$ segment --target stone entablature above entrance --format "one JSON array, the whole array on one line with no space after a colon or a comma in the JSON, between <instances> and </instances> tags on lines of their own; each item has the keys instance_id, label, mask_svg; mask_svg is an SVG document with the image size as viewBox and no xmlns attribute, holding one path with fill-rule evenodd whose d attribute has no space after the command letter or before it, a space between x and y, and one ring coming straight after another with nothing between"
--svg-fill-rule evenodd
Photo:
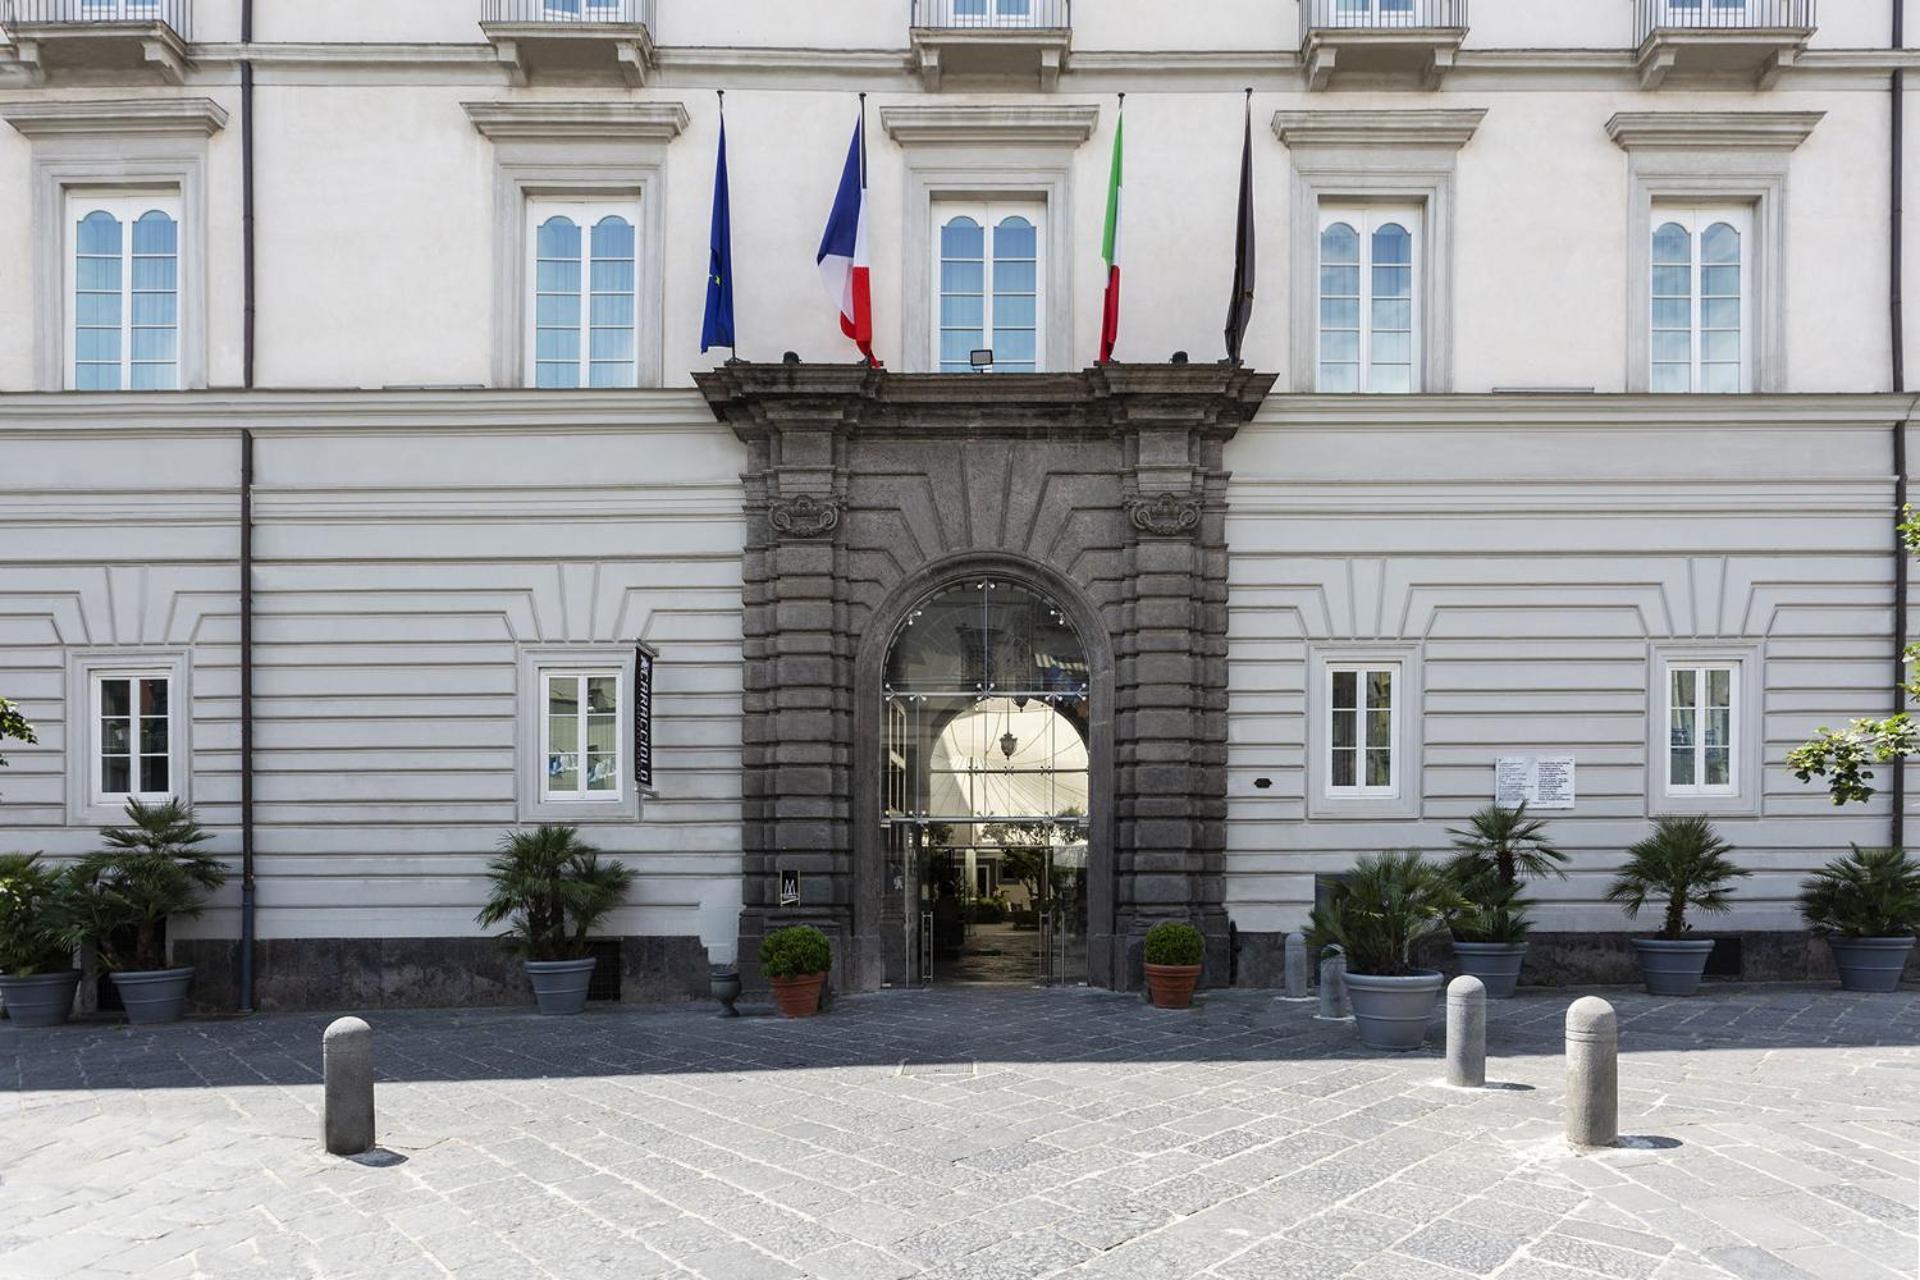
<instances>
[{"instance_id":1,"label":"stone entablature above entrance","mask_svg":"<svg viewBox=\"0 0 1920 1280\"><path fill-rule=\"evenodd\" d=\"M1096 985L1132 985L1139 935L1159 918L1191 919L1209 936L1209 980L1226 981L1230 939L1224 903L1226 573L1224 445L1262 404L1274 377L1224 365L1113 365L1077 373L1027 376L901 375L857 365L732 364L695 376L714 411L746 445L744 869L741 959L749 965L767 928L809 921L833 934L841 985L865 989L902 978L904 950L888 906L879 760L882 667L894 633L914 603L944 584L982 573L1024 584L1056 602L1086 645L1089 680L1088 969ZM799 891L800 903L781 906L782 872Z\"/></svg>"}]
</instances>

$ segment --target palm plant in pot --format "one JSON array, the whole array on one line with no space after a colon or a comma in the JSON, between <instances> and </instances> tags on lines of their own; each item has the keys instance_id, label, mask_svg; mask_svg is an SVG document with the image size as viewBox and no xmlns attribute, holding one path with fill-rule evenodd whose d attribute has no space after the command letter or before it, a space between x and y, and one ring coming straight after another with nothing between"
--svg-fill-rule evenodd
<instances>
[{"instance_id":1,"label":"palm plant in pot","mask_svg":"<svg viewBox=\"0 0 1920 1280\"><path fill-rule=\"evenodd\" d=\"M1826 936L1844 990L1883 993L1897 990L1920 923L1920 863L1898 848L1865 849L1854 846L1851 855L1832 861L1803 882L1799 899L1802 915L1813 930Z\"/></svg>"},{"instance_id":2,"label":"palm plant in pot","mask_svg":"<svg viewBox=\"0 0 1920 1280\"><path fill-rule=\"evenodd\" d=\"M69 916L73 883L71 868L55 868L36 855L0 854L0 999L13 1023L26 1028L57 1025L68 1018L81 975L74 965Z\"/></svg>"},{"instance_id":3,"label":"palm plant in pot","mask_svg":"<svg viewBox=\"0 0 1920 1280\"><path fill-rule=\"evenodd\" d=\"M1562 867L1568 857L1548 841L1545 820L1528 816L1525 802L1512 809L1495 804L1474 813L1465 829L1449 829L1456 853L1451 869L1464 904L1449 920L1461 972L1480 978L1490 998L1510 998L1515 992L1527 949L1529 903L1521 897L1521 881L1526 877L1565 876Z\"/></svg>"},{"instance_id":4,"label":"palm plant in pot","mask_svg":"<svg viewBox=\"0 0 1920 1280\"><path fill-rule=\"evenodd\" d=\"M1423 1044L1444 980L1440 971L1416 968L1413 956L1418 944L1446 930L1448 916L1463 904L1455 881L1446 868L1428 861L1419 852L1387 853L1363 856L1325 905L1314 910L1308 937L1309 948L1316 953L1333 944L1343 948L1347 961L1346 985L1357 1032L1364 1044L1377 1049L1412 1050Z\"/></svg>"},{"instance_id":5,"label":"palm plant in pot","mask_svg":"<svg viewBox=\"0 0 1920 1280\"><path fill-rule=\"evenodd\" d=\"M810 926L793 926L772 931L763 938L759 950L759 966L773 988L779 1010L786 1018L812 1017L819 1010L822 989L831 964L831 944L822 932Z\"/></svg>"},{"instance_id":6,"label":"palm plant in pot","mask_svg":"<svg viewBox=\"0 0 1920 1280\"><path fill-rule=\"evenodd\" d=\"M1719 836L1705 815L1659 817L1651 834L1628 849L1629 859L1607 892L1607 900L1620 904L1632 920L1651 902L1662 909L1662 929L1653 939L1636 938L1631 941L1646 986L1650 994L1684 996L1697 992L1714 941L1688 938L1690 910L1719 915L1729 911L1733 882L1750 874L1729 859L1734 847Z\"/></svg>"},{"instance_id":7,"label":"palm plant in pot","mask_svg":"<svg viewBox=\"0 0 1920 1280\"><path fill-rule=\"evenodd\" d=\"M1149 928L1144 941L1144 969L1150 1000L1155 1007L1169 1009L1186 1009L1190 1007L1195 988L1202 972L1204 955L1204 936L1191 924L1175 921L1164 921Z\"/></svg>"},{"instance_id":8,"label":"palm plant in pot","mask_svg":"<svg viewBox=\"0 0 1920 1280\"><path fill-rule=\"evenodd\" d=\"M499 854L488 863L491 894L476 918L483 927L506 922L509 929L497 939L508 952L521 956L540 1013L550 1015L577 1014L584 1009L595 961L587 944L592 933L626 898L635 874L623 864L600 861L599 851L581 840L574 826L542 825L535 829L509 832L501 840Z\"/></svg>"},{"instance_id":9,"label":"palm plant in pot","mask_svg":"<svg viewBox=\"0 0 1920 1280\"><path fill-rule=\"evenodd\" d=\"M228 873L224 862L199 848L213 837L199 826L190 807L176 798L150 805L134 798L126 806L128 825L103 828L100 837L107 847L82 858L77 865L72 941L93 945L108 972L131 1022L144 1025L174 1022L182 1017L194 975L193 966L169 966L166 931L170 920L196 917L204 911L207 897L225 883Z\"/></svg>"}]
</instances>

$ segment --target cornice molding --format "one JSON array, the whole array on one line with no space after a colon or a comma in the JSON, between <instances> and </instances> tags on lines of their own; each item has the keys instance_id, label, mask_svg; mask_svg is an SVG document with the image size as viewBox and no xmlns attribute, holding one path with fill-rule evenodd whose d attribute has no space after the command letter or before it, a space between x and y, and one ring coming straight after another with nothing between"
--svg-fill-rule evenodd
<instances>
[{"instance_id":1,"label":"cornice molding","mask_svg":"<svg viewBox=\"0 0 1920 1280\"><path fill-rule=\"evenodd\" d=\"M1826 114L1821 111L1785 112L1753 111L1678 111L1617 112L1605 125L1609 138L1627 151L1665 149L1790 151L1802 144Z\"/></svg>"},{"instance_id":2,"label":"cornice molding","mask_svg":"<svg viewBox=\"0 0 1920 1280\"><path fill-rule=\"evenodd\" d=\"M28 138L107 138L166 135L207 137L225 127L229 114L214 100L202 97L180 98L61 101L20 100L0 105L0 117Z\"/></svg>"},{"instance_id":3,"label":"cornice molding","mask_svg":"<svg viewBox=\"0 0 1920 1280\"><path fill-rule=\"evenodd\" d=\"M1099 120L1099 106L1091 104L1051 105L968 105L942 103L931 105L882 106L880 113L881 126L900 145L954 144L1078 146L1089 139Z\"/></svg>"},{"instance_id":4,"label":"cornice molding","mask_svg":"<svg viewBox=\"0 0 1920 1280\"><path fill-rule=\"evenodd\" d=\"M689 125L689 114L679 101L620 102L616 101L553 102L549 101L477 101L461 103L476 130L492 141L555 143L668 143L680 135Z\"/></svg>"},{"instance_id":5,"label":"cornice molding","mask_svg":"<svg viewBox=\"0 0 1920 1280\"><path fill-rule=\"evenodd\" d=\"M1885 392L1730 395L1687 395L1642 393L1564 394L1481 394L1374 396L1289 395L1269 397L1244 431L1357 430L1404 431L1504 430L1572 427L1623 433L1693 429L1773 430L1856 429L1883 430L1903 422L1920 429L1920 396Z\"/></svg>"},{"instance_id":6,"label":"cornice molding","mask_svg":"<svg viewBox=\"0 0 1920 1280\"><path fill-rule=\"evenodd\" d=\"M1337 110L1276 111L1271 123L1276 137L1289 148L1316 147L1378 148L1420 146L1458 150L1471 140L1487 112L1485 108Z\"/></svg>"},{"instance_id":7,"label":"cornice molding","mask_svg":"<svg viewBox=\"0 0 1920 1280\"><path fill-rule=\"evenodd\" d=\"M186 392L61 392L0 394L0 438L76 433L126 436L228 434L246 427L256 432L385 433L427 430L480 435L540 432L551 434L676 434L713 432L713 417L699 393L691 388L551 391L451 388L350 391L244 391L233 389Z\"/></svg>"}]
</instances>

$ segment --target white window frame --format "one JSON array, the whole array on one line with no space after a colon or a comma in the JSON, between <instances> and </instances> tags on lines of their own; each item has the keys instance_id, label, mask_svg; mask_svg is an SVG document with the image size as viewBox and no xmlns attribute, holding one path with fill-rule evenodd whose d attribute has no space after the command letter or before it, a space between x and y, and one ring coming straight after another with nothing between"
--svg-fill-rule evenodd
<instances>
[{"instance_id":1,"label":"white window frame","mask_svg":"<svg viewBox=\"0 0 1920 1280\"><path fill-rule=\"evenodd\" d=\"M1765 785L1764 699L1765 657L1762 642L1741 640L1712 641L1687 639L1657 641L1649 645L1646 675L1646 749L1645 790L1648 815L1690 814L1761 816ZM1733 670L1733 712L1730 728L1732 751L1729 774L1731 787L1670 787L1670 724L1671 672L1677 668Z\"/></svg>"},{"instance_id":2,"label":"white window frame","mask_svg":"<svg viewBox=\"0 0 1920 1280\"><path fill-rule=\"evenodd\" d=\"M146 803L161 803L175 797L177 705L171 670L165 667L97 668L90 671L88 683L88 710L92 732L88 740L87 765L90 782L89 803L96 807L124 808L127 802L136 799ZM109 792L103 787L102 777L105 754L100 736L103 713L104 684L111 681L128 681L130 700L129 782L136 783L141 779L141 759L144 754L140 749L140 720L137 685L145 681L158 681L167 685L167 767L168 787L163 790L132 789L124 792Z\"/></svg>"},{"instance_id":3,"label":"white window frame","mask_svg":"<svg viewBox=\"0 0 1920 1280\"><path fill-rule=\"evenodd\" d=\"M183 385L186 229L179 192L166 190L96 189L73 188L64 193L61 245L63 278L62 289L63 384L68 391L78 389L78 225L81 215L104 210L121 224L121 332L119 393L135 391L133 384L133 223L141 216L155 210L172 218L175 229L174 347L173 380L168 386L141 389L151 391L178 390Z\"/></svg>"},{"instance_id":4,"label":"white window frame","mask_svg":"<svg viewBox=\"0 0 1920 1280\"><path fill-rule=\"evenodd\" d=\"M538 699L541 711L539 728L541 771L539 799L543 805L619 805L633 781L628 777L633 765L624 725L630 713L627 675L617 666L578 666L557 664L540 666L538 677ZM616 756L615 787L612 791L589 791L586 786L586 747L588 727L585 694L586 680L607 677L615 681ZM580 786L572 791L555 791L551 785L551 776L545 764L557 746L551 741L550 686L559 680L574 681L580 691L578 736L572 746Z\"/></svg>"},{"instance_id":5,"label":"white window frame","mask_svg":"<svg viewBox=\"0 0 1920 1280\"><path fill-rule=\"evenodd\" d=\"M1011 8L1010 0L979 0L984 10L981 14L961 13L959 9L960 0L946 0L951 25L963 28L983 28L1016 29L1036 27L1040 25L1041 0L1020 0L1027 7L1024 13Z\"/></svg>"},{"instance_id":6,"label":"white window frame","mask_svg":"<svg viewBox=\"0 0 1920 1280\"><path fill-rule=\"evenodd\" d=\"M1313 326L1314 376L1316 390L1324 391L1320 384L1323 349L1320 323L1322 243L1325 232L1336 223L1354 226L1360 240L1359 351L1358 381L1355 394L1419 394L1424 388L1423 286L1425 241L1424 210L1418 205L1323 201L1320 206L1315 251ZM1410 384L1407 392L1374 392L1369 386L1372 367L1373 237L1381 225L1391 223L1406 227L1411 237L1411 277Z\"/></svg>"},{"instance_id":7,"label":"white window frame","mask_svg":"<svg viewBox=\"0 0 1920 1280\"><path fill-rule=\"evenodd\" d=\"M1328 661L1322 669L1323 697L1317 726L1322 742L1324 798L1335 800L1396 798L1400 795L1401 761L1401 703L1405 685L1400 662L1394 661ZM1369 676L1386 673L1390 681L1389 727L1387 744L1390 781L1385 786L1368 785L1361 781L1349 786L1335 785L1333 759L1335 748L1334 719L1336 713L1333 688L1337 675L1355 674L1358 706L1351 711L1355 718L1356 779L1364 779L1367 751L1381 749L1367 737L1368 709L1365 704L1365 691Z\"/></svg>"},{"instance_id":8,"label":"white window frame","mask_svg":"<svg viewBox=\"0 0 1920 1280\"><path fill-rule=\"evenodd\" d=\"M935 197L931 203L929 234L932 257L930 266L933 295L930 302L929 368L936 372L942 369L942 230L954 217L967 216L979 223L983 230L983 344L990 349L995 343L993 273L997 224L1004 217L1019 216L1033 224L1035 235L1035 277L1034 372L1048 372L1048 231L1046 198L1038 194L1024 198L1013 196L987 201Z\"/></svg>"},{"instance_id":9,"label":"white window frame","mask_svg":"<svg viewBox=\"0 0 1920 1280\"><path fill-rule=\"evenodd\" d=\"M1415 819L1422 817L1422 707L1424 680L1422 645L1416 641L1365 641L1331 639L1310 641L1306 658L1305 811L1309 819L1369 821ZM1392 719L1392 788L1336 788L1332 786L1332 672L1339 670L1391 669L1396 673Z\"/></svg>"},{"instance_id":10,"label":"white window frame","mask_svg":"<svg viewBox=\"0 0 1920 1280\"><path fill-rule=\"evenodd\" d=\"M1663 701L1666 713L1662 721L1663 736L1668 744L1658 763L1663 790L1670 797L1704 797L1735 796L1739 794L1741 770L1744 763L1741 740L1743 714L1742 665L1739 661L1669 658L1661 664ZM1695 718L1693 751L1695 779L1704 778L1706 690L1708 672L1726 672L1729 676L1728 784L1716 785L1698 781L1692 784L1675 784L1672 779L1670 734L1673 714L1678 709L1672 700L1675 675L1685 672L1696 673L1696 697L1691 711Z\"/></svg>"},{"instance_id":11,"label":"white window frame","mask_svg":"<svg viewBox=\"0 0 1920 1280\"><path fill-rule=\"evenodd\" d=\"M1689 234L1690 369L1688 391L1664 394L1713 394L1702 390L1702 367L1704 360L1704 235L1710 227L1724 222L1740 236L1740 372L1737 393L1750 393L1755 387L1754 297L1755 211L1751 204L1686 204L1657 200L1652 204L1647 246L1648 342L1646 376L1649 390L1655 390L1653 377L1658 333L1654 314L1659 298L1653 290L1654 273L1661 267L1653 258L1652 240L1665 225L1678 224L1685 228Z\"/></svg>"},{"instance_id":12,"label":"white window frame","mask_svg":"<svg viewBox=\"0 0 1920 1280\"><path fill-rule=\"evenodd\" d=\"M634 777L635 752L633 703L637 645L592 644L567 646L537 645L522 647L518 662L516 738L517 767L516 805L519 822L609 823L639 821L644 797ZM618 790L613 793L553 793L548 790L547 758L548 754L547 676L551 675L611 675L616 677L619 764L617 770Z\"/></svg>"},{"instance_id":13,"label":"white window frame","mask_svg":"<svg viewBox=\"0 0 1920 1280\"><path fill-rule=\"evenodd\" d=\"M592 388L592 232L595 225L609 214L624 217L634 236L632 354L627 380L616 389L631 389L641 385L642 345L645 335L641 303L645 272L642 265L646 252L642 239L646 232L639 200L628 198L583 199L530 196L527 201L524 223L524 292L522 303L524 386L536 388L539 361L537 348L538 318L538 238L541 225L553 217L569 217L580 230L582 247L579 334L578 381L576 389L588 390Z\"/></svg>"},{"instance_id":14,"label":"white window frame","mask_svg":"<svg viewBox=\"0 0 1920 1280\"><path fill-rule=\"evenodd\" d=\"M148 802L176 799L192 804L192 705L191 666L187 649L109 648L70 651L67 658L65 703L66 745L66 822L73 827L97 827L123 821L126 799L136 797ZM168 791L159 792L106 793L101 788L100 716L101 682L115 678L164 679L168 684Z\"/></svg>"}]
</instances>

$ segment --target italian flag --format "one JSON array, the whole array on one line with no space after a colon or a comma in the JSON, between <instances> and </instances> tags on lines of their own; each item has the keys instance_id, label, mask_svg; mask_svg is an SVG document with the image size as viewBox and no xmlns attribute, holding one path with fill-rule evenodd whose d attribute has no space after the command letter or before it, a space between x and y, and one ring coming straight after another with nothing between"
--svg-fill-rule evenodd
<instances>
[{"instance_id":1,"label":"italian flag","mask_svg":"<svg viewBox=\"0 0 1920 1280\"><path fill-rule=\"evenodd\" d=\"M1103 258L1107 268L1099 363L1110 363L1119 330L1121 278L1120 261L1124 140L1124 95L1122 95L1114 142L1103 242Z\"/></svg>"}]
</instances>

